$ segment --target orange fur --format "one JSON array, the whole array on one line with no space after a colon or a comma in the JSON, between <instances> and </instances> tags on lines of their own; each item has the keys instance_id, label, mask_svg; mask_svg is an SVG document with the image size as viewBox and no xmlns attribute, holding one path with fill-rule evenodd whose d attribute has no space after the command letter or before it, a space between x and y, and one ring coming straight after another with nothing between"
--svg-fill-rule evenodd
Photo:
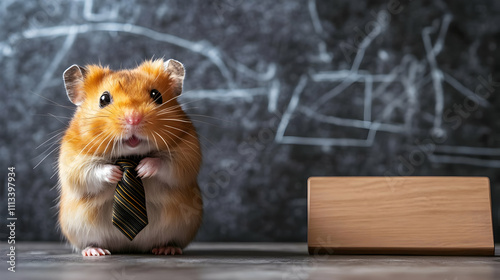
<instances>
[{"instance_id":1,"label":"orange fur","mask_svg":"<svg viewBox=\"0 0 500 280\"><path fill-rule=\"evenodd\" d=\"M202 204L197 178L201 161L201 155L198 138L194 127L187 115L182 110L172 89L175 82L164 68L163 60L146 61L136 68L129 70L113 71L108 68L95 65L86 65L85 78L77 87L79 94L84 94L84 101L77 109L62 140L59 161L59 176L61 189L59 220L63 233L74 247L81 248L95 243L117 252L125 251L142 252L175 239L183 248L193 239L201 222ZM145 186L148 217L151 213L150 224L131 242L124 239L112 228L110 212L115 185L104 183L97 183L90 178L94 171L104 164L113 164L120 152L118 148L126 131L124 123L126 115L133 111L143 116L139 132L147 141L149 151L146 156L161 158L166 167L158 172L169 173L172 180L166 182L154 177L143 180ZM103 108L99 108L99 99L104 90L110 92L113 103ZM161 105L154 103L150 96L151 89L157 89L161 94L164 101ZM86 235L94 236L91 231L103 229L103 232L95 234L96 241ZM191 210L192 216L186 221L185 214L186 207ZM157 219L159 224L151 225Z\"/></svg>"},{"instance_id":2,"label":"orange fur","mask_svg":"<svg viewBox=\"0 0 500 280\"><path fill-rule=\"evenodd\" d=\"M107 68L102 68L95 65L90 65L86 67L89 73L80 89L85 93L85 100L76 113L64 138L73 150L81 151L85 154L91 154L106 155L105 145L87 145L87 141L80 141L83 139L89 141L95 138L97 143L102 143L110 135L119 135L121 131L121 121L127 112L134 110L146 115L144 120L147 124L144 128L149 137L153 137L154 126L168 125L176 128L169 133L161 132L168 144L175 144L181 135L181 130L194 131L194 128L190 122L170 121L165 119L189 120L183 111L179 109L162 116L160 121L155 112L160 110L150 100L149 92L152 88L161 91L164 101L169 101L168 107L176 107L180 105L172 93L172 83L169 78L169 74L162 70L162 60L156 61L146 61L136 69L113 72ZM98 102L100 95L105 91L110 91L114 99L112 105L103 110L99 108ZM166 144L162 140L158 144L161 149L166 149ZM105 129L106 133L100 134Z\"/></svg>"}]
</instances>

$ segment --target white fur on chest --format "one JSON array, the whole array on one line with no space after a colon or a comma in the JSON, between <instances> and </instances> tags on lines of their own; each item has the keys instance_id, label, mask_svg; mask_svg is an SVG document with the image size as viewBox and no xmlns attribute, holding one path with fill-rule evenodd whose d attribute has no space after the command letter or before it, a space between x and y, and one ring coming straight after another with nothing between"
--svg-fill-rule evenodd
<instances>
[{"instance_id":1,"label":"white fur on chest","mask_svg":"<svg viewBox=\"0 0 500 280\"><path fill-rule=\"evenodd\" d=\"M81 249L88 246L99 246L115 252L145 252L150 251L152 247L166 245L168 242L175 241L183 243L183 233L186 226L177 219L170 219L161 215L162 209L166 203L170 203L168 199L169 188L155 179L145 179L143 183L145 188L146 198L146 205L148 220L148 225L131 241L112 224L112 216L113 196L114 192L107 191L101 194L107 196L101 198L103 203L94 207L98 208L98 215L93 223L81 223L79 228L76 232L78 241L78 247Z\"/></svg>"}]
</instances>

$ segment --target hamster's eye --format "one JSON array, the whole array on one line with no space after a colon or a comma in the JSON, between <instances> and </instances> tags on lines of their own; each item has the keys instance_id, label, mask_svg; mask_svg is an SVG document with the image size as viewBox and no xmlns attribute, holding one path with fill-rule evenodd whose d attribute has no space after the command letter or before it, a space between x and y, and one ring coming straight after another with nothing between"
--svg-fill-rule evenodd
<instances>
[{"instance_id":1,"label":"hamster's eye","mask_svg":"<svg viewBox=\"0 0 500 280\"><path fill-rule=\"evenodd\" d=\"M102 108L103 108L111 103L112 99L110 93L107 91L105 91L100 97L99 107Z\"/></svg>"},{"instance_id":2,"label":"hamster's eye","mask_svg":"<svg viewBox=\"0 0 500 280\"><path fill-rule=\"evenodd\" d=\"M151 98L155 101L154 102L158 104L158 105L162 104L162 98L161 94L158 90L154 89L152 89L150 93Z\"/></svg>"}]
</instances>

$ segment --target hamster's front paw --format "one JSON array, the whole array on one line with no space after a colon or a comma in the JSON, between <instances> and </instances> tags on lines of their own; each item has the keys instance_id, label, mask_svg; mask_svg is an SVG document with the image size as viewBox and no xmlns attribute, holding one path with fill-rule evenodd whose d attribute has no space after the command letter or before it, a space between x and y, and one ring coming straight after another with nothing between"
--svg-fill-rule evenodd
<instances>
[{"instance_id":1,"label":"hamster's front paw","mask_svg":"<svg viewBox=\"0 0 500 280\"><path fill-rule=\"evenodd\" d=\"M109 164L105 164L101 166L96 170L96 176L102 180L107 182L110 183L114 184L118 183L121 179L123 175L123 171L121 170L119 166Z\"/></svg>"},{"instance_id":2,"label":"hamster's front paw","mask_svg":"<svg viewBox=\"0 0 500 280\"><path fill-rule=\"evenodd\" d=\"M136 169L137 172L139 177L144 178L152 177L153 176L157 173L160 168L161 164L161 159L157 158L146 157L141 160Z\"/></svg>"}]
</instances>

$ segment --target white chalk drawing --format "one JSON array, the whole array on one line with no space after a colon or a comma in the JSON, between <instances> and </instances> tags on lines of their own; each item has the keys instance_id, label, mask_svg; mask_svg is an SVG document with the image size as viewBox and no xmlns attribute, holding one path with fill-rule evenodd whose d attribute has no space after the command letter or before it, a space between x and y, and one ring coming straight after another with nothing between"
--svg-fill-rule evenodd
<instances>
[{"instance_id":1,"label":"white chalk drawing","mask_svg":"<svg viewBox=\"0 0 500 280\"><path fill-rule=\"evenodd\" d=\"M426 53L426 60L420 61L410 55L405 55L400 64L389 73L381 74L359 69L366 51L375 38L388 29L382 24L373 29L362 41L359 45L350 70L324 71L316 72L312 68L309 75L303 75L299 80L285 110L277 131L275 139L276 143L321 146L371 147L375 140L376 133L380 131L398 134L408 132L412 129L412 120L415 116L415 110L419 101L418 96L419 90L426 85L432 84L434 99L434 112L431 113L433 126L430 134L436 137L446 137L446 131L443 127L442 118L445 106L444 101L443 83L447 83L462 95L476 101L479 106L484 107L491 106L487 100L476 95L449 74L443 72L436 61L436 57L441 53L452 16L446 13L441 21L439 31L436 24L423 29L421 34ZM479 159L473 156L500 156L500 148L457 147L440 145L426 155L431 162L441 163L462 164L496 168L500 168L500 160ZM311 118L318 122L349 128L366 129L368 133L366 139L346 138L316 137L309 135L290 135L286 133L287 127L291 125L294 117L304 117ZM324 103L334 99L341 94L354 83L364 84L364 98L363 119L353 119L321 114L316 110ZM372 112L373 100L378 99L387 87L396 83L402 84L404 91L399 96L386 103L384 111L377 119L373 119ZM311 86L316 82L331 82L336 85L328 91L320 95L313 104L306 104L300 100L302 94L307 85ZM318 33L324 32L316 11L315 0L309 0L309 7L310 14L314 29ZM404 123L392 123L387 120L396 107L404 106L405 110ZM324 49L317 57L325 57L324 62L329 62L330 57ZM430 36L435 33L439 33L433 44ZM379 50L379 58L384 58L387 54ZM324 43L321 39L319 46L320 51ZM430 69L430 73L425 73L424 69ZM375 88L374 83L379 84Z\"/></svg>"},{"instance_id":2,"label":"white chalk drawing","mask_svg":"<svg viewBox=\"0 0 500 280\"><path fill-rule=\"evenodd\" d=\"M267 71L257 71L229 57L218 47L207 41L190 41L174 35L131 23L123 23L116 21L121 17L119 8L114 6L95 13L93 0L81 0L81 15L86 23L71 25L41 26L37 25L20 32L12 34L0 43L0 60L13 55L17 44L37 38L51 39L61 37L66 38L51 60L36 88L35 93L39 95L48 87L60 84L60 64L80 35L99 32L103 32L134 35L180 47L204 57L217 68L225 82L222 88L192 90L182 95L187 99L211 99L230 102L235 98L250 102L259 97L267 103L268 112L275 114L283 112L275 137L276 144L300 145L358 147L371 147L374 143L377 132L403 134L412 130L412 123L419 101L419 90L428 85L432 86L434 97L434 110L427 115L431 116L432 126L430 133L435 136L445 136L447 131L443 128L442 117L445 107L444 100L443 83L447 83L463 96L473 98L482 108L490 105L488 101L477 96L449 74L442 71L435 58L442 52L452 15L445 14L439 24L434 24L423 29L421 34L427 58L420 61L410 54L404 56L396 67L388 73L373 73L360 67L366 52L375 38L387 31L387 26L381 25L371 31L360 43L350 69L331 71L317 71L308 68L298 81L287 104L281 110L278 103L280 95L289 96L284 91L278 78L276 63L268 62L264 67ZM496 168L500 168L500 160L488 160L477 156L500 156L500 149L441 145L427 155L430 161L438 163L455 163ZM344 138L325 138L308 135L287 135L287 128L293 124L293 119L298 116L309 118L317 122L349 128L363 129L367 131L366 139ZM364 85L363 119L345 118L319 113L317 109L324 103L335 99L355 83ZM308 0L308 11L313 29L318 38L317 49L312 51L308 58L312 63L330 64L335 54L328 52L325 40L327 34L322 25L318 14L315 0ZM336 84L329 91L320 94L312 105L300 101L306 86L322 82ZM405 90L389 101L384 95L386 88L397 83ZM390 117L394 110L405 106L404 123L395 123L390 121ZM241 75L248 79L253 80L257 86L252 88L242 87L234 79L235 74ZM384 101L385 106L383 112L373 117L373 104L376 99ZM383 50L379 50L378 55L379 59L387 59L388 54ZM0 8L4 9L14 1L5 1ZM437 33L437 38L433 43L430 37ZM162 11L169 8L163 6Z\"/></svg>"},{"instance_id":3,"label":"white chalk drawing","mask_svg":"<svg viewBox=\"0 0 500 280\"><path fill-rule=\"evenodd\" d=\"M196 42L190 41L173 35L130 23L110 22L108 20L119 18L119 12L116 6L107 11L98 14L93 12L93 0L84 0L83 12L83 18L90 22L77 25L37 26L18 33L11 34L7 40L0 42L1 51L0 56L4 55L9 49L12 53L12 47L23 41L39 38L51 39L59 37L66 37L65 41L52 60L44 74L34 94L40 94L47 86L60 83L60 75L54 75L56 70L60 70L60 63L71 48L79 34L102 32L131 34L166 43L183 48L203 56L216 66L226 82L227 87L214 90L198 90L184 94L184 98L204 98L217 99L222 101L234 98L243 98L251 101L254 96L260 95L265 96L269 95L276 100L280 83L276 79L276 65L272 63L267 64L267 70L261 73L251 69L245 65L234 60L225 55L219 48L204 40ZM247 78L255 81L262 87L250 88L241 88L235 83L233 77L235 71ZM270 105L272 110L276 105Z\"/></svg>"}]
</instances>

